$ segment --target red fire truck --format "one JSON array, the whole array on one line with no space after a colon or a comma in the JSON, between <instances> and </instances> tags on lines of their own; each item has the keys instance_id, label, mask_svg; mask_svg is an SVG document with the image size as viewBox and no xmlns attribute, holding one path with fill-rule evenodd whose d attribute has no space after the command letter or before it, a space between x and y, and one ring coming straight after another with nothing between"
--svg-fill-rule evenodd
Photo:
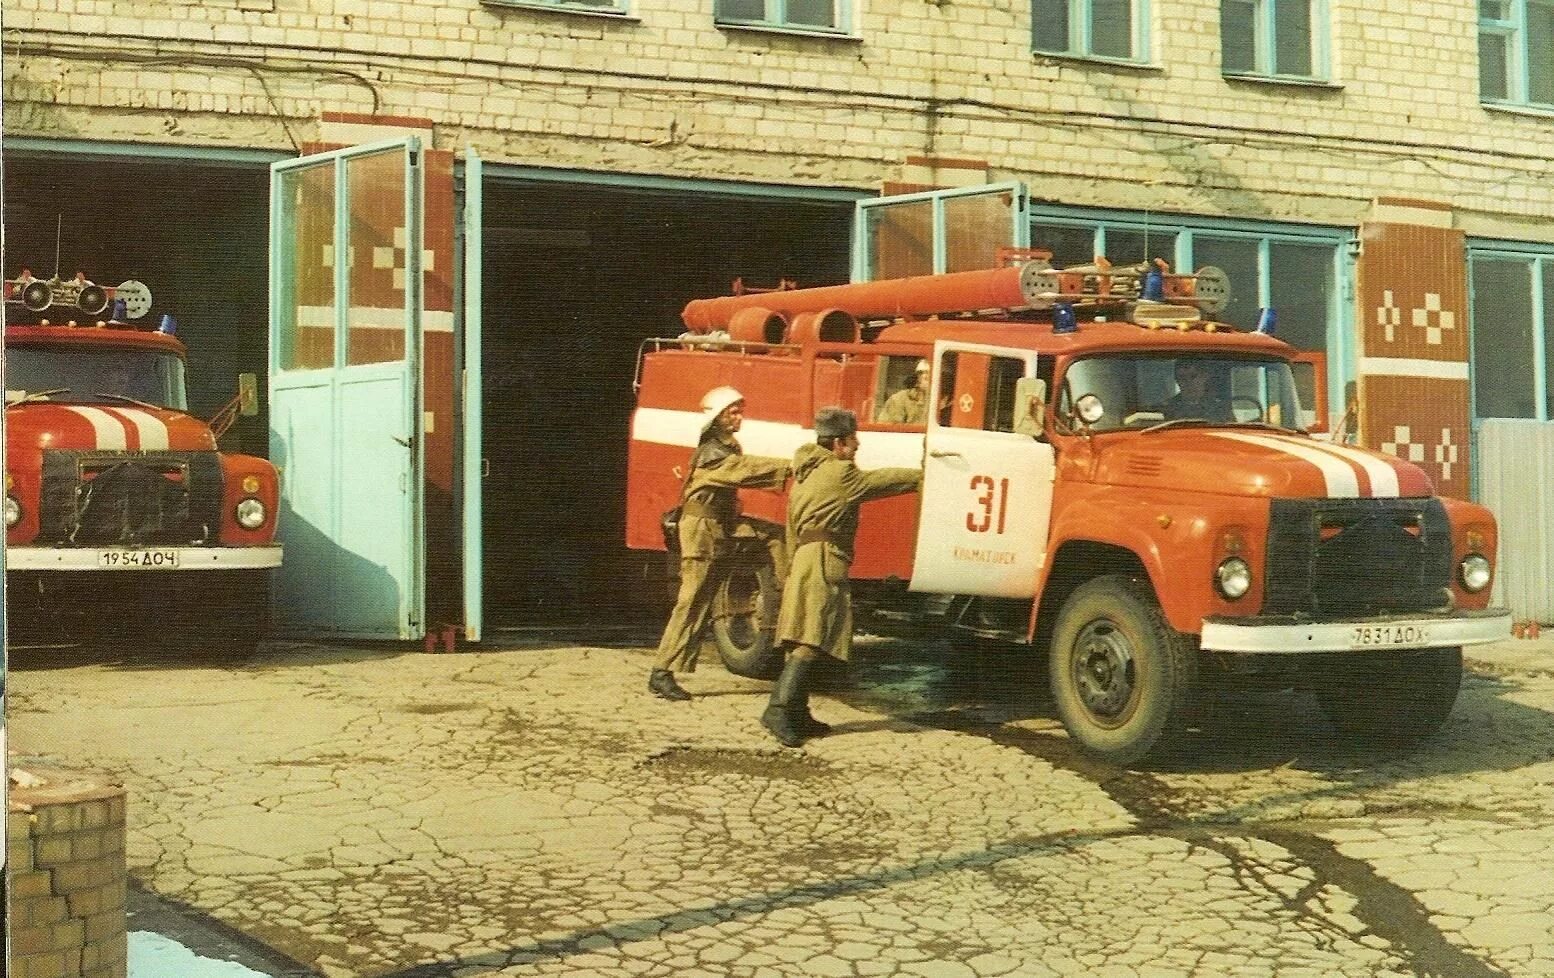
<instances>
[{"instance_id":1,"label":"red fire truck","mask_svg":"<svg viewBox=\"0 0 1554 978\"><path fill-rule=\"evenodd\" d=\"M240 380L241 393L208 423L188 414L184 384L185 350L171 316L162 316L156 329L135 325L150 311L151 293L137 281L101 288L80 275L73 280L33 278L26 270L5 285L7 599L12 629L25 640L79 639L78 629L101 627L123 637L183 648L205 647L215 651L253 648L268 616L269 573L281 562L281 547L274 542L278 501L277 471L263 458L218 451L217 439L240 414L257 414L256 386L248 374Z\"/></svg>"},{"instance_id":2,"label":"red fire truck","mask_svg":"<svg viewBox=\"0 0 1554 978\"><path fill-rule=\"evenodd\" d=\"M1300 401L1297 351L1264 331L1240 331L1211 318L1228 301L1229 283L1217 268L1173 276L1162 264L1054 269L1043 253L1024 251L987 270L691 301L683 312L686 333L643 345L629 457L628 546L662 550L661 515L675 505L685 463L699 433L698 399L713 386L733 385L748 397L741 442L748 453L786 457L814 434L806 428L821 405L848 406L861 418L859 466L924 465L922 493L864 504L853 567L855 602L875 613L860 626L931 622L1044 649L1057 711L1074 741L1093 755L1125 764L1182 747L1204 685L1222 676L1271 678L1309 687L1328 718L1346 733L1383 743L1410 744L1435 731L1451 712L1462 676L1462 646L1508 636L1509 613L1488 607L1498 533L1493 515L1481 506L1435 495L1429 477L1411 462L1308 434L1324 417L1321 395ZM753 555L728 584L714 630L723 659L735 672L768 676L777 665L770 629L776 595L772 571ZM913 382L920 359L932 366L923 424L877 421L888 396ZM781 523L784 501L772 493L746 493L745 511Z\"/></svg>"}]
</instances>

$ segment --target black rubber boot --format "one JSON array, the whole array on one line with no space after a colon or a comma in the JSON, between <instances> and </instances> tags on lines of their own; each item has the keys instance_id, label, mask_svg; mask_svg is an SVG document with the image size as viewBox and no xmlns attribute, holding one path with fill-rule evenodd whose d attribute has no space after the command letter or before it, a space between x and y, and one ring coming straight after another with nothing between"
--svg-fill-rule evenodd
<instances>
[{"instance_id":1,"label":"black rubber boot","mask_svg":"<svg viewBox=\"0 0 1554 978\"><path fill-rule=\"evenodd\" d=\"M676 683L673 673L663 669L656 668L651 671L648 688L652 693L660 698L673 701L683 701L692 699L691 695Z\"/></svg>"},{"instance_id":2,"label":"black rubber boot","mask_svg":"<svg viewBox=\"0 0 1554 978\"><path fill-rule=\"evenodd\" d=\"M814 660L810 658L800 658L790 655L782 672L775 683L768 706L761 717L761 723L783 746L798 747L804 743L805 737L799 712L803 705L805 679Z\"/></svg>"},{"instance_id":3,"label":"black rubber boot","mask_svg":"<svg viewBox=\"0 0 1554 978\"><path fill-rule=\"evenodd\" d=\"M809 691L806 689L801 692L799 702L794 713L795 719L795 724L803 735L808 738L816 738L825 736L832 732L832 726L814 717L809 708Z\"/></svg>"}]
</instances>

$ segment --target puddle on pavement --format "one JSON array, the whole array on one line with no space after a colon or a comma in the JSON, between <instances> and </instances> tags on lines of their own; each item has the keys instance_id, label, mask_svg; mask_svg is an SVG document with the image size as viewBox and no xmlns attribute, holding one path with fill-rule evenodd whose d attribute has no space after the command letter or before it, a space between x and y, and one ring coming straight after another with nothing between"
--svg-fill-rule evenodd
<instances>
[{"instance_id":1,"label":"puddle on pavement","mask_svg":"<svg viewBox=\"0 0 1554 978\"><path fill-rule=\"evenodd\" d=\"M830 763L808 756L789 752L673 747L649 757L642 764L660 773L709 774L730 774L779 780L800 781L830 776Z\"/></svg>"}]
</instances>

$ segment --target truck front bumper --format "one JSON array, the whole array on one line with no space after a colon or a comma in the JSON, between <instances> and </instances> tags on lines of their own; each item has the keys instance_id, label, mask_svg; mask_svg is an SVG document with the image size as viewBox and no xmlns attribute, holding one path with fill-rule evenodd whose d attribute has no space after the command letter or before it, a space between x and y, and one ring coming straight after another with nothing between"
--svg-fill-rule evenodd
<instances>
[{"instance_id":1,"label":"truck front bumper","mask_svg":"<svg viewBox=\"0 0 1554 978\"><path fill-rule=\"evenodd\" d=\"M1371 617L1340 621L1298 621L1289 616L1211 617L1204 619L1199 643L1202 650L1245 653L1308 653L1449 647L1482 644L1511 637L1511 613L1505 608L1491 608L1486 610Z\"/></svg>"},{"instance_id":2,"label":"truck front bumper","mask_svg":"<svg viewBox=\"0 0 1554 978\"><path fill-rule=\"evenodd\" d=\"M25 571L119 571L134 572L251 570L277 567L281 565L282 549L280 545L244 547L145 547L63 548L7 546L5 556L6 570Z\"/></svg>"}]
</instances>

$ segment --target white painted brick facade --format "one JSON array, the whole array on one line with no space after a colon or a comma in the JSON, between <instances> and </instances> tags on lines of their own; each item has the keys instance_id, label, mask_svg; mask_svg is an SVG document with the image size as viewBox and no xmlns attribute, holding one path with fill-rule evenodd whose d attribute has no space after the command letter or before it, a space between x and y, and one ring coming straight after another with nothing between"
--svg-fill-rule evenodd
<instances>
[{"instance_id":1,"label":"white painted brick facade","mask_svg":"<svg viewBox=\"0 0 1554 978\"><path fill-rule=\"evenodd\" d=\"M1216 0L1152 0L1150 65L1122 67L1031 54L1029 0L857 0L851 39L717 28L710 0L632 0L628 16L617 18L454 0L4 0L6 135L286 149L315 135L323 111L430 117L442 148L477 147L489 161L662 175L873 188L898 175L905 156L930 155L987 160L991 179L1024 178L1037 198L1082 205L1356 224L1378 194L1450 202L1469 233L1554 241L1554 114L1486 109L1478 101L1476 7L1462 2L1331 0L1331 87L1227 81L1220 73Z\"/></svg>"}]
</instances>

